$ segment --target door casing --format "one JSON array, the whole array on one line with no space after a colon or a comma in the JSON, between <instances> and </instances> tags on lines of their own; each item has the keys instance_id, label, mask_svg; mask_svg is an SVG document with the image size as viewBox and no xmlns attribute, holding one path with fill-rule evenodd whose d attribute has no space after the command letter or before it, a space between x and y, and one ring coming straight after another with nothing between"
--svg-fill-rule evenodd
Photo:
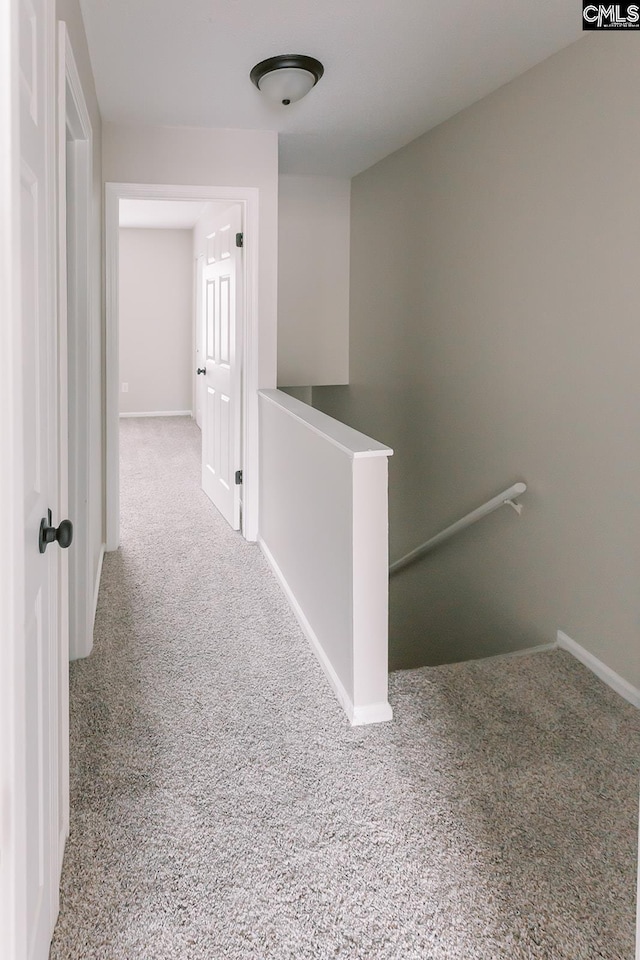
<instances>
[{"instance_id":1,"label":"door casing","mask_svg":"<svg viewBox=\"0 0 640 960\"><path fill-rule=\"evenodd\" d=\"M71 577L69 603L70 644L69 653L71 659L88 656L91 651L97 594L90 572L92 466L90 457L91 403L89 376L93 346L94 301L91 268L94 252L92 208L93 131L65 22L58 25L58 106L59 306L60 316L66 319L68 345L61 352L61 359L69 358L68 370L62 380L69 378L69 449L61 450L61 456L69 461L69 512L75 524L74 550L69 559Z\"/></svg>"},{"instance_id":2,"label":"door casing","mask_svg":"<svg viewBox=\"0 0 640 960\"><path fill-rule=\"evenodd\" d=\"M254 187L224 187L145 184L105 183L106 378L106 536L107 550L117 550L119 542L120 508L119 499L119 323L118 310L119 288L118 256L119 222L119 200L124 199L153 199L237 203L241 205L244 234L244 253L240 281L243 291L242 367L243 371L242 412L243 511L242 534L248 541L256 541L258 533L258 377L259 337L258 298L258 227L259 189Z\"/></svg>"}]
</instances>

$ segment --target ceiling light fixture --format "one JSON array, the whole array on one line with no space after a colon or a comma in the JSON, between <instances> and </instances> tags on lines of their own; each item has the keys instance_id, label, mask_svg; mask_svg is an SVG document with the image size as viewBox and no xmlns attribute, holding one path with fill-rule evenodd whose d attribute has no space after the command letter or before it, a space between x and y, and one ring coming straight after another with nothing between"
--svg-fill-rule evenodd
<instances>
[{"instance_id":1,"label":"ceiling light fixture","mask_svg":"<svg viewBox=\"0 0 640 960\"><path fill-rule=\"evenodd\" d=\"M317 59L303 55L279 55L260 62L250 71L250 79L260 91L273 101L283 105L288 105L301 99L314 87L324 73L324 67Z\"/></svg>"}]
</instances>

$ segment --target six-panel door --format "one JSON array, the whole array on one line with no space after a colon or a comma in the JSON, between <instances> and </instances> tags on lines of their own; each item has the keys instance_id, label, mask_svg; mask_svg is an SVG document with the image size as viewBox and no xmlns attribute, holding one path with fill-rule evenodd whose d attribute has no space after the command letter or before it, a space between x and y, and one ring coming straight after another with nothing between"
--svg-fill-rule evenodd
<instances>
[{"instance_id":1,"label":"six-panel door","mask_svg":"<svg viewBox=\"0 0 640 960\"><path fill-rule=\"evenodd\" d=\"M233 529L240 528L240 485L236 483L236 471L240 468L241 448L241 370L239 342L240 292L238 288L238 265L241 249L236 244L236 235L240 229L240 207L234 207L222 217L208 239L207 261L202 270L202 304L204 312L205 384L202 418L202 487Z\"/></svg>"}]
</instances>

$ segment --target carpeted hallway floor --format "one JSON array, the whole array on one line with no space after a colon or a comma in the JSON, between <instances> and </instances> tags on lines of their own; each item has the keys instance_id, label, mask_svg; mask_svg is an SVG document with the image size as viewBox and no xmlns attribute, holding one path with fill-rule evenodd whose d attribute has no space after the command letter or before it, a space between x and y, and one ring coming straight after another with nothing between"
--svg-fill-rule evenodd
<instances>
[{"instance_id":1,"label":"carpeted hallway floor","mask_svg":"<svg viewBox=\"0 0 640 960\"><path fill-rule=\"evenodd\" d=\"M391 676L392 724L350 729L260 552L227 528L199 488L199 432L190 420L123 420L122 548L105 559L93 655L71 666L71 832L64 864L61 911L50 960L544 960L633 960L640 715L563 652L402 672Z\"/></svg>"}]
</instances>

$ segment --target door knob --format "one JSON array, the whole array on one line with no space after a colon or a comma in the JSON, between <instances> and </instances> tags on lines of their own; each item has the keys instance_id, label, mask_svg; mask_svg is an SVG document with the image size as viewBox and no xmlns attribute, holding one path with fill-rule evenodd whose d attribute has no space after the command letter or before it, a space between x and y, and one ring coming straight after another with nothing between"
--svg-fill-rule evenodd
<instances>
[{"instance_id":1,"label":"door knob","mask_svg":"<svg viewBox=\"0 0 640 960\"><path fill-rule=\"evenodd\" d=\"M202 374L206 374L206 368L197 368L197 373L198 375Z\"/></svg>"},{"instance_id":2,"label":"door knob","mask_svg":"<svg viewBox=\"0 0 640 960\"><path fill-rule=\"evenodd\" d=\"M48 544L57 541L61 548L67 548L71 545L73 538L73 526L71 521L67 519L62 521L57 528L52 526L52 513L49 509L47 517L42 519L40 526L39 537L39 551L42 555L46 550Z\"/></svg>"}]
</instances>

